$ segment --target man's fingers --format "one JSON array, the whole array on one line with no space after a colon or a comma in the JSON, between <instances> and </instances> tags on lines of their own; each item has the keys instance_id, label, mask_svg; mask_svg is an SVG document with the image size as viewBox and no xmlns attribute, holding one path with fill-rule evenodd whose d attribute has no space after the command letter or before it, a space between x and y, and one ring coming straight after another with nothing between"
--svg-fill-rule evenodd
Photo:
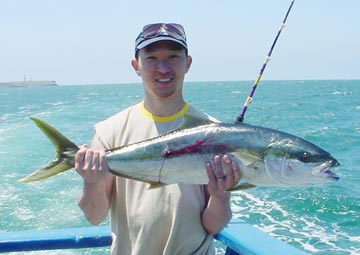
<instances>
[{"instance_id":1,"label":"man's fingers","mask_svg":"<svg viewBox=\"0 0 360 255\"><path fill-rule=\"evenodd\" d=\"M99 154L99 169L100 171L105 169L107 168L106 155L105 151L100 151Z\"/></svg>"},{"instance_id":2,"label":"man's fingers","mask_svg":"<svg viewBox=\"0 0 360 255\"><path fill-rule=\"evenodd\" d=\"M90 149L89 148L86 152L85 156L83 169L86 170L91 170L93 166L93 159L94 151Z\"/></svg>"},{"instance_id":3,"label":"man's fingers","mask_svg":"<svg viewBox=\"0 0 360 255\"><path fill-rule=\"evenodd\" d=\"M210 183L211 182L216 182L216 176L214 175L213 168L211 164L212 163L207 162L205 166L206 168Z\"/></svg>"},{"instance_id":4,"label":"man's fingers","mask_svg":"<svg viewBox=\"0 0 360 255\"><path fill-rule=\"evenodd\" d=\"M214 157L213 170L214 174L216 177L216 178L220 180L220 179L224 178L224 174L223 170L221 157L219 155L215 155Z\"/></svg>"},{"instance_id":5,"label":"man's fingers","mask_svg":"<svg viewBox=\"0 0 360 255\"><path fill-rule=\"evenodd\" d=\"M234 178L235 184L237 184L240 180L242 178L242 174L240 169L238 165L239 164L237 164L234 162L232 162L233 167L231 168L233 168Z\"/></svg>"},{"instance_id":6,"label":"man's fingers","mask_svg":"<svg viewBox=\"0 0 360 255\"><path fill-rule=\"evenodd\" d=\"M85 144L85 146L83 145L84 146L80 146L78 151L77 152L75 156L75 168L76 170L80 170L83 169L85 157L86 152L87 148Z\"/></svg>"}]
</instances>

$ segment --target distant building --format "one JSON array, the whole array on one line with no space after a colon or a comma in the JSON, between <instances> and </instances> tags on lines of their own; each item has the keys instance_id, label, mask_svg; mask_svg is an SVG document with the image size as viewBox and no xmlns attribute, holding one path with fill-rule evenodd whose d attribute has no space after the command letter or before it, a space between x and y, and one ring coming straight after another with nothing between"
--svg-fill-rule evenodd
<instances>
[{"instance_id":1,"label":"distant building","mask_svg":"<svg viewBox=\"0 0 360 255\"><path fill-rule=\"evenodd\" d=\"M58 86L56 82L57 81L50 81L42 80L40 81L22 81L4 82L0 82L0 87L24 87L41 86Z\"/></svg>"}]
</instances>

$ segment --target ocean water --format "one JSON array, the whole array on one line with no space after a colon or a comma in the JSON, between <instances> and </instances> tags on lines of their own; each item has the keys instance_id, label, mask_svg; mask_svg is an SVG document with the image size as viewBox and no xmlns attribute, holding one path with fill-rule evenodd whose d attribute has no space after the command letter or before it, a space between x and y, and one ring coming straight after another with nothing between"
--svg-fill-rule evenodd
<instances>
[{"instance_id":1,"label":"ocean water","mask_svg":"<svg viewBox=\"0 0 360 255\"><path fill-rule=\"evenodd\" d=\"M277 129L302 137L322 147L331 153L342 165L335 171L341 178L339 182L302 188L258 188L232 193L232 208L235 218L239 218L284 241L310 254L329 255L360 254L360 80L327 80L307 81L262 81L258 87L253 100L245 116L245 122ZM26 184L16 183L17 179L31 172L49 161L54 155L53 147L42 133L28 118L33 115L50 123L78 144L90 143L95 123L141 100L143 95L142 84L105 85L11 88L0 88L0 231L14 231L38 229L68 228L89 226L76 203L77 197L82 187L82 181L74 171L69 171L43 181ZM251 87L253 82L242 81L238 82L189 82L184 85L185 98L192 104L224 122L233 122L239 113ZM108 248L54 251L51 254L103 254ZM29 252L28 254L48 254L48 252ZM108 218L103 224L109 224Z\"/></svg>"}]
</instances>

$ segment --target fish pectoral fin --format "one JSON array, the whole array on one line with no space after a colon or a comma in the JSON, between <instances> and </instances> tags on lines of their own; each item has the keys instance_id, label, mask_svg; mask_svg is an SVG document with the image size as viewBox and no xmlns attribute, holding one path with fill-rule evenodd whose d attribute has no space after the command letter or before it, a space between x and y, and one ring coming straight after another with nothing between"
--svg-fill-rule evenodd
<instances>
[{"instance_id":1,"label":"fish pectoral fin","mask_svg":"<svg viewBox=\"0 0 360 255\"><path fill-rule=\"evenodd\" d=\"M255 155L244 152L234 152L236 153L231 153L238 159L247 167L251 167L254 166L255 162L257 162L263 160L259 157Z\"/></svg>"},{"instance_id":2,"label":"fish pectoral fin","mask_svg":"<svg viewBox=\"0 0 360 255\"><path fill-rule=\"evenodd\" d=\"M246 182L244 183L242 183L235 186L227 190L228 191L230 192L233 191L245 190L249 189L254 188L257 186Z\"/></svg>"}]
</instances>

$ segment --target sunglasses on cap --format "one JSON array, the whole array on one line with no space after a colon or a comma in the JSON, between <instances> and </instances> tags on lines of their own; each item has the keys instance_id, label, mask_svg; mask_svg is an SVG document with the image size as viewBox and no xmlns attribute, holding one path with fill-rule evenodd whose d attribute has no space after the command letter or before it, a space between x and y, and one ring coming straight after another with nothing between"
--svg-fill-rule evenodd
<instances>
[{"instance_id":1,"label":"sunglasses on cap","mask_svg":"<svg viewBox=\"0 0 360 255\"><path fill-rule=\"evenodd\" d=\"M144 26L142 31L136 39L135 42L135 55L138 50L143 48L152 43L163 40L169 40L174 41L182 45L187 50L186 35L184 29L181 25L173 23L157 23L155 24L151 24Z\"/></svg>"}]
</instances>

